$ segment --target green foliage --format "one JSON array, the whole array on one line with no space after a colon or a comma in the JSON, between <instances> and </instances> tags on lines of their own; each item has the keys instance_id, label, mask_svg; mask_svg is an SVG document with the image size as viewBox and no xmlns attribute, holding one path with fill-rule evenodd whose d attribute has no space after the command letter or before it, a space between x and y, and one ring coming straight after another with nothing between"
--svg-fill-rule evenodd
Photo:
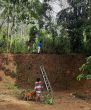
<instances>
[{"instance_id":1,"label":"green foliage","mask_svg":"<svg viewBox=\"0 0 91 110\"><path fill-rule=\"evenodd\" d=\"M0 53L2 53L3 51L3 53L7 51L7 45L8 39L4 37L1 35L0 36Z\"/></svg>"},{"instance_id":2,"label":"green foliage","mask_svg":"<svg viewBox=\"0 0 91 110\"><path fill-rule=\"evenodd\" d=\"M54 22L52 15L51 16L52 9L49 0L45 0L41 3L40 0L0 0L0 7L1 11L0 16L0 34L5 35L5 40L1 35L0 38L0 52L4 52L21 53L36 52L37 50L37 45L40 40L41 39L43 43L42 51L46 53L58 53L58 54L62 53L66 53L66 54L75 52L79 53L83 52L87 54L91 54L91 6L91 2L88 0L67 0L68 4L69 2L69 7L65 8L67 9L63 9L57 14L57 18ZM26 45L26 41L29 41L28 45ZM28 46L30 46L30 49L28 49ZM57 19L58 25L56 22ZM27 40L27 36L29 36L28 38ZM51 3L53 2L52 0ZM19 36L18 38L16 37ZM31 47L30 45L31 42Z\"/></svg>"},{"instance_id":3,"label":"green foliage","mask_svg":"<svg viewBox=\"0 0 91 110\"><path fill-rule=\"evenodd\" d=\"M44 97L44 102L43 100L44 104L48 104L52 105L54 102L52 96L49 94L45 94Z\"/></svg>"},{"instance_id":4,"label":"green foliage","mask_svg":"<svg viewBox=\"0 0 91 110\"><path fill-rule=\"evenodd\" d=\"M79 69L79 70L84 72L85 71L89 73L91 72L91 65L87 64L83 64Z\"/></svg>"},{"instance_id":5,"label":"green foliage","mask_svg":"<svg viewBox=\"0 0 91 110\"><path fill-rule=\"evenodd\" d=\"M77 76L77 80L80 81L82 79L87 79L87 80L91 79L91 74L81 74Z\"/></svg>"},{"instance_id":6,"label":"green foliage","mask_svg":"<svg viewBox=\"0 0 91 110\"><path fill-rule=\"evenodd\" d=\"M56 53L66 53L66 54L70 53L70 42L68 38L66 37L61 37L63 36L60 37L56 39L58 41L55 42L56 48L55 47Z\"/></svg>"},{"instance_id":7,"label":"green foliage","mask_svg":"<svg viewBox=\"0 0 91 110\"><path fill-rule=\"evenodd\" d=\"M91 32L91 2L88 0L87 1L83 0L79 1L80 0L67 0L70 6L71 7L67 7L67 8L60 11L57 16L58 19L57 20L59 25L61 26L61 25L67 30L68 34L68 35L70 39L71 52L83 52L83 51L88 54L90 54L91 52L90 47L91 49L91 36L90 38L91 34L90 36Z\"/></svg>"},{"instance_id":8,"label":"green foliage","mask_svg":"<svg viewBox=\"0 0 91 110\"><path fill-rule=\"evenodd\" d=\"M58 53L56 54L64 53L68 53L66 54L70 53L70 41L68 37L67 38L67 33L63 31L65 33L63 37L63 33L62 32L59 36L56 34L52 34L51 30L50 32L48 31L43 30L45 29L38 30L37 28L37 32L35 36L35 38L33 35L33 39L32 39L31 35L32 37L32 35L31 33L30 40L35 40L34 41L33 43L33 47L29 49L33 52L37 52L37 46L39 41L41 40L43 45L42 48L42 52L47 53Z\"/></svg>"},{"instance_id":9,"label":"green foliage","mask_svg":"<svg viewBox=\"0 0 91 110\"><path fill-rule=\"evenodd\" d=\"M0 52L2 53L7 52L7 42L8 44L8 50L9 48L8 52L17 53L28 53L29 52L28 48L26 44L26 40L28 39L24 40L25 39L18 36L15 37L11 39L12 38L5 38L7 37L4 38L1 34L0 39L0 45L1 43L0 48Z\"/></svg>"},{"instance_id":10,"label":"green foliage","mask_svg":"<svg viewBox=\"0 0 91 110\"><path fill-rule=\"evenodd\" d=\"M91 79L91 56L89 56L86 61L86 63L82 65L79 69L81 72L81 74L77 76L77 80L86 79Z\"/></svg>"},{"instance_id":11,"label":"green foliage","mask_svg":"<svg viewBox=\"0 0 91 110\"><path fill-rule=\"evenodd\" d=\"M14 69L11 73L12 78L13 77L16 77L17 75L17 73Z\"/></svg>"},{"instance_id":12,"label":"green foliage","mask_svg":"<svg viewBox=\"0 0 91 110\"><path fill-rule=\"evenodd\" d=\"M14 53L28 53L28 48L25 43L27 43L22 40L17 40L13 43L16 43L11 45L13 45L13 49L12 47L11 52L13 50Z\"/></svg>"}]
</instances>

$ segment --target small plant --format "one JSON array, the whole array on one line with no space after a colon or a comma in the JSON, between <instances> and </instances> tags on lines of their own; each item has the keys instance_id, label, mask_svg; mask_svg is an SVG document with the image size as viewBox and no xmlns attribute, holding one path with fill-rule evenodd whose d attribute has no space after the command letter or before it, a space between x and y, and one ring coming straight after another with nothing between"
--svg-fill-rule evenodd
<instances>
[{"instance_id":1,"label":"small plant","mask_svg":"<svg viewBox=\"0 0 91 110\"><path fill-rule=\"evenodd\" d=\"M11 73L12 77L16 77L17 75L17 74L15 70L14 69Z\"/></svg>"},{"instance_id":2,"label":"small plant","mask_svg":"<svg viewBox=\"0 0 91 110\"><path fill-rule=\"evenodd\" d=\"M44 104L48 104L52 105L54 103L53 98L51 95L52 94L46 94L45 93L43 102Z\"/></svg>"}]
</instances>

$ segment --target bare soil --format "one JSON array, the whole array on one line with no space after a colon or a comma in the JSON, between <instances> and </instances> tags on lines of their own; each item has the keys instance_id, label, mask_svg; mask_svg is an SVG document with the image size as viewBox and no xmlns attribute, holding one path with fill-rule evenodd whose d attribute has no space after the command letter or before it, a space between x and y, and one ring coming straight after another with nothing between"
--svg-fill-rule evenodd
<instances>
[{"instance_id":1,"label":"bare soil","mask_svg":"<svg viewBox=\"0 0 91 110\"><path fill-rule=\"evenodd\" d=\"M55 103L52 105L47 105L43 104L30 101L26 102L28 101L22 101L17 99L17 98L6 95L7 96L2 96L2 99L0 95L0 110L51 110L49 109L56 110L91 110L91 104L86 102L86 101L76 98L72 96L70 96L70 92L62 92L56 93L55 91L55 97L56 95L55 99Z\"/></svg>"}]
</instances>

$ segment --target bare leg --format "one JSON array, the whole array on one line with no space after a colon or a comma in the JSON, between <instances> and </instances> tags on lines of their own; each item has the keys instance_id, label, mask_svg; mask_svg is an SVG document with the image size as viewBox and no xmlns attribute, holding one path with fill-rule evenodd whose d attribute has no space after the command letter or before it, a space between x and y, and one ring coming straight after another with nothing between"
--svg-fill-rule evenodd
<instances>
[{"instance_id":1,"label":"bare leg","mask_svg":"<svg viewBox=\"0 0 91 110\"><path fill-rule=\"evenodd\" d=\"M38 93L36 96L36 102L40 102L40 95Z\"/></svg>"}]
</instances>

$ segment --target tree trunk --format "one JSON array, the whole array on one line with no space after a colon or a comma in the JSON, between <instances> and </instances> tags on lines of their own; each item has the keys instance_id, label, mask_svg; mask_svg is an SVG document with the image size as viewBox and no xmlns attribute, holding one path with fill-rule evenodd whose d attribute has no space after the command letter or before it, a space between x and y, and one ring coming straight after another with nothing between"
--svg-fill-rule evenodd
<instances>
[{"instance_id":1,"label":"tree trunk","mask_svg":"<svg viewBox=\"0 0 91 110\"><path fill-rule=\"evenodd\" d=\"M10 26L9 20L9 16L8 15L7 26L7 54L9 51L9 38Z\"/></svg>"}]
</instances>

